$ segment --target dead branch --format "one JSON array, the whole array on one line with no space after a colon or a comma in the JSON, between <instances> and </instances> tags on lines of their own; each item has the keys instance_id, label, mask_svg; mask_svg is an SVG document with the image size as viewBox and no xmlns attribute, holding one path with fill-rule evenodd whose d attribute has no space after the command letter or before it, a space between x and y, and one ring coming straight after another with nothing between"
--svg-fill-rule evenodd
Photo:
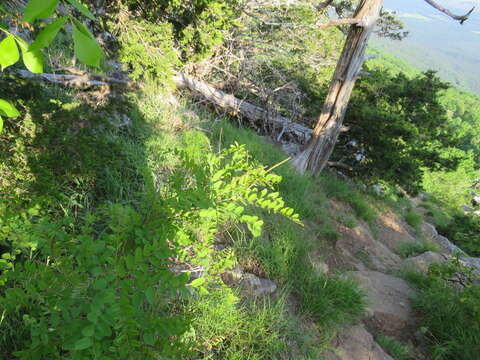
<instances>
[{"instance_id":1,"label":"dead branch","mask_svg":"<svg viewBox=\"0 0 480 360\"><path fill-rule=\"evenodd\" d=\"M200 95L214 105L224 110L232 115L240 116L248 120L252 126L258 129L265 129L265 124L267 124L272 128L276 129L279 133L277 140L285 140L296 143L305 144L309 139L312 133L312 130L301 125L293 122L286 118L278 115L273 115L268 111L260 107L239 99L232 95L223 92L204 82L193 78L183 73L178 73L173 79L178 88L187 88L193 92Z\"/></svg>"},{"instance_id":2,"label":"dead branch","mask_svg":"<svg viewBox=\"0 0 480 360\"><path fill-rule=\"evenodd\" d=\"M17 70L15 73L26 79L43 80L58 84L80 88L83 88L95 86L106 86L110 83L116 83L123 84L127 85L132 83L130 81L117 79L106 76L83 72L79 71L80 75L55 74L45 73L32 73L27 70Z\"/></svg>"},{"instance_id":3,"label":"dead branch","mask_svg":"<svg viewBox=\"0 0 480 360\"><path fill-rule=\"evenodd\" d=\"M318 4L315 8L318 10L322 10L329 6L334 0L327 0L323 2Z\"/></svg>"},{"instance_id":4,"label":"dead branch","mask_svg":"<svg viewBox=\"0 0 480 360\"><path fill-rule=\"evenodd\" d=\"M366 22L365 19L353 18L347 18L343 19L333 20L327 23L321 24L317 24L318 27L323 28L333 26L346 25L350 25L365 26Z\"/></svg>"},{"instance_id":5,"label":"dead branch","mask_svg":"<svg viewBox=\"0 0 480 360\"><path fill-rule=\"evenodd\" d=\"M449 9L445 8L439 4L432 0L423 0L425 1L433 7L441 12L442 12L453 19L460 22L460 24L463 24L469 17L474 10L476 8L474 7L468 12L464 15L457 15L452 13Z\"/></svg>"}]
</instances>

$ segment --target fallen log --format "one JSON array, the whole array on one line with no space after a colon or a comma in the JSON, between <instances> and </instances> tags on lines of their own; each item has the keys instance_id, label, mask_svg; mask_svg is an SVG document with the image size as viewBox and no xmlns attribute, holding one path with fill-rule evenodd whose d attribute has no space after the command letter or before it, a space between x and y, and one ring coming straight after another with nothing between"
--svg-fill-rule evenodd
<instances>
[{"instance_id":1,"label":"fallen log","mask_svg":"<svg viewBox=\"0 0 480 360\"><path fill-rule=\"evenodd\" d=\"M33 73L27 70L17 70L16 73L23 78L37 80L45 80L53 83L80 88L83 88L95 86L105 86L111 83L126 85L132 85L131 81L113 78L112 77L79 71L75 75L62 74L40 73Z\"/></svg>"},{"instance_id":2,"label":"fallen log","mask_svg":"<svg viewBox=\"0 0 480 360\"><path fill-rule=\"evenodd\" d=\"M268 127L272 136L273 134L277 141L286 141L304 144L311 138L312 130L302 125L293 122L286 118L279 115L273 115L268 111L260 107L239 99L232 95L226 93L204 82L193 78L183 73L178 73L172 78L178 88L187 88L191 91L202 96L205 99L214 105L221 108L230 114L243 117L254 127L258 129L264 129Z\"/></svg>"}]
</instances>

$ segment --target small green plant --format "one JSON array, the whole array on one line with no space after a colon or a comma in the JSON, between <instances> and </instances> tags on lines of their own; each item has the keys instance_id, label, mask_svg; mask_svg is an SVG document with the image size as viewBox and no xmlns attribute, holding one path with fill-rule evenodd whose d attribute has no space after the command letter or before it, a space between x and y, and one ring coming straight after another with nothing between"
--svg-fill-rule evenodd
<instances>
[{"instance_id":1,"label":"small green plant","mask_svg":"<svg viewBox=\"0 0 480 360\"><path fill-rule=\"evenodd\" d=\"M438 245L427 240L423 239L424 240L413 242L404 242L400 244L397 250L397 253L404 258L416 256L429 251L438 252L440 249Z\"/></svg>"},{"instance_id":2,"label":"small green plant","mask_svg":"<svg viewBox=\"0 0 480 360\"><path fill-rule=\"evenodd\" d=\"M419 213L415 212L413 209L409 209L404 216L406 222L416 230L419 230L421 225L423 221L423 216Z\"/></svg>"},{"instance_id":3,"label":"small green plant","mask_svg":"<svg viewBox=\"0 0 480 360\"><path fill-rule=\"evenodd\" d=\"M349 214L343 214L345 215L341 215L337 216L336 220L341 224L349 228L354 228L359 225L356 219L353 215Z\"/></svg>"},{"instance_id":4,"label":"small green plant","mask_svg":"<svg viewBox=\"0 0 480 360\"><path fill-rule=\"evenodd\" d=\"M396 339L392 337L383 335L378 335L375 339L378 344L395 360L411 360L413 359L410 353L410 346L407 345Z\"/></svg>"},{"instance_id":5,"label":"small green plant","mask_svg":"<svg viewBox=\"0 0 480 360\"><path fill-rule=\"evenodd\" d=\"M295 291L301 299L301 309L318 324L325 330L343 324L352 322L363 316L365 307L364 292L358 288L357 284L353 280L332 276L312 276L303 272L299 273ZM314 272L313 268L308 270Z\"/></svg>"},{"instance_id":6,"label":"small green plant","mask_svg":"<svg viewBox=\"0 0 480 360\"><path fill-rule=\"evenodd\" d=\"M452 218L449 213L449 212L444 205L438 204L433 203L432 200L422 201L421 206L427 210L427 214L431 219L434 226L438 228L447 228L452 220Z\"/></svg>"},{"instance_id":7,"label":"small green plant","mask_svg":"<svg viewBox=\"0 0 480 360\"><path fill-rule=\"evenodd\" d=\"M354 189L345 182L333 176L326 175L322 177L322 187L327 197L334 198L345 203L350 205L353 209L358 217L368 222L372 222L376 219L377 215L376 211L369 205L366 199L366 195L362 194L357 190Z\"/></svg>"},{"instance_id":8,"label":"small green plant","mask_svg":"<svg viewBox=\"0 0 480 360\"><path fill-rule=\"evenodd\" d=\"M260 298L255 300L240 300L239 296L229 288L223 287L212 291L208 296L204 295L191 299L185 309L187 316L193 320L191 327L182 340L192 348L195 355L191 359L268 359L291 358L295 355L304 358L314 358L316 347L313 339L301 332L301 325L298 320L288 313L288 309L285 296L281 296L276 300L264 299ZM295 345L293 350L291 344Z\"/></svg>"},{"instance_id":9,"label":"small green plant","mask_svg":"<svg viewBox=\"0 0 480 360\"><path fill-rule=\"evenodd\" d=\"M404 274L405 278L417 289L417 294L413 299L413 304L419 315L423 331L430 340L434 359L465 360L476 360L480 351L480 287L474 283L478 281L478 275L473 270L462 265L456 258L448 263L431 265L427 275L411 271Z\"/></svg>"}]
</instances>

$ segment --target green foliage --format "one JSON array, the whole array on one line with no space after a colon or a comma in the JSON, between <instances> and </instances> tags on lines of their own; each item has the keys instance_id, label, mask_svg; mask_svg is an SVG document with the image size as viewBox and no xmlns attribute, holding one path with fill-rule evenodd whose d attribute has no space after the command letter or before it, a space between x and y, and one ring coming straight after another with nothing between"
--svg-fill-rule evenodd
<instances>
[{"instance_id":1,"label":"green foliage","mask_svg":"<svg viewBox=\"0 0 480 360\"><path fill-rule=\"evenodd\" d=\"M452 135L456 132L448 122L446 112L440 101L440 93L449 87L437 78L432 71L411 79L402 74L393 75L388 72L372 69L371 73L357 82L345 120L350 129L341 139L334 156L338 158L343 158L343 162L353 167L353 174L375 181L382 180L399 184L411 192L418 191L421 187L423 168L436 169L442 168L453 169L466 154L454 146L459 146Z\"/></svg>"},{"instance_id":2,"label":"green foliage","mask_svg":"<svg viewBox=\"0 0 480 360\"><path fill-rule=\"evenodd\" d=\"M451 220L448 224L440 225L438 230L453 242L472 256L476 257L480 256L480 219L478 215L472 214L464 214L457 211L453 216Z\"/></svg>"},{"instance_id":3,"label":"green foliage","mask_svg":"<svg viewBox=\"0 0 480 360\"><path fill-rule=\"evenodd\" d=\"M422 214L415 212L411 207L406 213L404 216L405 221L412 227L416 230L418 231L423 221L423 217Z\"/></svg>"},{"instance_id":4,"label":"green foliage","mask_svg":"<svg viewBox=\"0 0 480 360\"><path fill-rule=\"evenodd\" d=\"M474 284L477 277L471 270L461 265L455 260L450 263L444 264L435 264L431 266L427 275L416 273L407 273L406 277L417 289L417 294L414 298L413 303L420 316L420 323L424 332L430 340L434 359L473 360L477 358L480 351L480 287Z\"/></svg>"},{"instance_id":5,"label":"green foliage","mask_svg":"<svg viewBox=\"0 0 480 360\"><path fill-rule=\"evenodd\" d=\"M86 217L81 227L75 232L73 219L64 218L58 222L46 216L28 229L35 244L30 251L36 255L15 264L15 271L8 272L0 300L4 313L4 320L17 336L11 350L21 359L39 359L47 357L58 357L61 352L68 351L73 359L97 356L124 358L127 353L134 357L155 358L159 351L166 354L172 354L178 351L171 337L179 335L185 331L187 325L182 318L171 316L168 312L168 304L175 296L174 288L180 290L187 280L186 276L177 277L165 267L167 258L173 254L165 239L174 234L174 228L166 221L146 221L149 214L138 212L131 207L116 205L105 210L105 215L101 217L92 215ZM98 221L106 222L100 234L96 235L93 229L100 225ZM23 338L19 335L26 334L30 334ZM15 249L15 243L10 245Z\"/></svg>"},{"instance_id":6,"label":"green foliage","mask_svg":"<svg viewBox=\"0 0 480 360\"><path fill-rule=\"evenodd\" d=\"M366 199L366 195L361 194L358 190L353 189L349 184L333 176L326 175L322 179L322 187L328 197L336 199L350 205L353 209L357 216L368 222L373 222L377 216L376 210L369 205Z\"/></svg>"},{"instance_id":7,"label":"green foliage","mask_svg":"<svg viewBox=\"0 0 480 360\"><path fill-rule=\"evenodd\" d=\"M100 61L103 56L103 52L94 37L87 28L87 27L77 20L75 18L72 23L73 31L74 51L78 59L85 64L99 68L100 66Z\"/></svg>"},{"instance_id":8,"label":"green foliage","mask_svg":"<svg viewBox=\"0 0 480 360\"><path fill-rule=\"evenodd\" d=\"M112 25L115 28L120 45L119 54L119 59L131 70L130 75L133 79L137 79L143 76L149 79L154 79L161 84L171 84L172 72L174 67L180 64L177 54L174 49L172 24L166 23L154 24L141 20L126 20Z\"/></svg>"},{"instance_id":9,"label":"green foliage","mask_svg":"<svg viewBox=\"0 0 480 360\"><path fill-rule=\"evenodd\" d=\"M314 353L316 346L308 336L301 332L301 325L298 320L288 314L286 299L282 297L276 300L262 299L241 302L236 294L226 287L212 291L208 296L201 296L191 299L186 308L187 313L192 320L192 328L184 335L184 341L192 346L196 355L191 358L216 359L275 359L296 356L305 356L305 353ZM295 346L291 347L294 341Z\"/></svg>"},{"instance_id":10,"label":"green foliage","mask_svg":"<svg viewBox=\"0 0 480 360\"><path fill-rule=\"evenodd\" d=\"M436 204L432 202L432 199L427 199L429 200L421 202L421 206L426 209L426 214L429 216L432 223L437 229L443 228L447 228L452 220L452 216L450 214L449 208L444 203Z\"/></svg>"},{"instance_id":11,"label":"green foliage","mask_svg":"<svg viewBox=\"0 0 480 360\"><path fill-rule=\"evenodd\" d=\"M215 0L192 0L187 3L177 0L163 0L159 2L150 0L120 0L111 3L111 13L118 13L118 4L121 7L126 6L131 13L136 17L140 17L146 20L151 24L169 23L173 28L175 43L182 50L182 57L184 60L197 61L206 58L212 54L216 46L222 43L223 39L223 31L228 29L235 25L235 18L237 14L238 0L221 1Z\"/></svg>"},{"instance_id":12,"label":"green foliage","mask_svg":"<svg viewBox=\"0 0 480 360\"><path fill-rule=\"evenodd\" d=\"M400 244L397 250L397 253L404 258L416 256L429 251L438 252L440 247L436 244L435 244L430 241L423 239L424 240L413 242L404 242Z\"/></svg>"},{"instance_id":13,"label":"green foliage","mask_svg":"<svg viewBox=\"0 0 480 360\"><path fill-rule=\"evenodd\" d=\"M409 353L411 348L407 345L396 339L395 338L383 335L378 335L380 336L375 337L376 342L395 360L409 360L413 359Z\"/></svg>"},{"instance_id":14,"label":"green foliage","mask_svg":"<svg viewBox=\"0 0 480 360\"><path fill-rule=\"evenodd\" d=\"M321 276L313 277L306 272L300 272L296 284L298 287L296 290L298 295L301 299L301 309L325 329L342 324L349 323L359 319L364 315L365 302L364 298L365 294L361 291L353 280L339 277L333 277ZM313 273L314 270L306 268Z\"/></svg>"},{"instance_id":15,"label":"green foliage","mask_svg":"<svg viewBox=\"0 0 480 360\"><path fill-rule=\"evenodd\" d=\"M94 37L86 27L73 16L69 15L58 18L43 28L38 35L36 40L31 44L27 43L24 39L17 34L13 34L0 22L0 36L3 32L6 36L0 43L0 67L2 71L6 68L16 64L20 58L19 47L21 50L23 62L26 68L33 73L39 73L43 72L44 64L44 60L41 49L50 45L54 40L61 28L69 21L73 27L73 37L75 54L79 60L90 66L100 67L100 61L104 55L102 50ZM59 4L59 0L30 0L24 10L22 21L33 23L35 20L50 17L52 15ZM87 8L76 0L67 0L73 5L83 14L94 20L93 16ZM6 101L1 99L3 103L0 109L0 115L9 117L16 117L21 114L10 115L6 114L5 105ZM4 10L0 15L0 20L4 18L19 20L15 19L15 15ZM0 116L0 133L3 129L3 118Z\"/></svg>"},{"instance_id":16,"label":"green foliage","mask_svg":"<svg viewBox=\"0 0 480 360\"><path fill-rule=\"evenodd\" d=\"M251 259L253 263L260 264L260 269L255 268L256 271L265 272L268 277L276 279L282 284L293 291L303 313L317 323L323 336L327 338L339 325L351 322L362 316L364 307L364 295L353 281L334 275L320 274L310 259L321 244L317 232L311 233L305 228L300 228L297 224L272 214L263 216L265 230L261 237L253 239L236 232L232 234L234 248L242 259ZM317 180L299 175L287 164L275 169L284 178L279 188L287 204L299 204L300 214L307 219L316 222L320 235L325 236L322 232L329 228L334 237L338 236L326 209L327 201ZM258 158L271 166L284 157L279 150L255 137L250 130L239 129L224 122L217 125L213 136L225 146L234 141L246 142L248 149ZM357 197L353 202L362 215L368 214L367 219L373 219L374 214L369 207L367 211L361 204L366 205L360 194L345 185L344 190L348 192L347 197Z\"/></svg>"}]
</instances>

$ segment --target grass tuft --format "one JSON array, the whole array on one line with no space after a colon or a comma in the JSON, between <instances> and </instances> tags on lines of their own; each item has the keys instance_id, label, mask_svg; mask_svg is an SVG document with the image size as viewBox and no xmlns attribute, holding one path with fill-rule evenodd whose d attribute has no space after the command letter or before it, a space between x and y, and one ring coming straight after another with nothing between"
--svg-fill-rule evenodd
<instances>
[{"instance_id":1,"label":"grass tuft","mask_svg":"<svg viewBox=\"0 0 480 360\"><path fill-rule=\"evenodd\" d=\"M327 197L336 199L350 205L354 210L356 215L371 224L377 217L377 212L368 204L367 195L361 193L357 190L353 189L349 184L331 175L324 175L321 180L322 187Z\"/></svg>"},{"instance_id":2,"label":"grass tuft","mask_svg":"<svg viewBox=\"0 0 480 360\"><path fill-rule=\"evenodd\" d=\"M410 354L410 346L407 345L396 339L392 337L383 335L380 335L375 338L376 341L383 349L386 352L395 360L411 360L412 358Z\"/></svg>"}]
</instances>

